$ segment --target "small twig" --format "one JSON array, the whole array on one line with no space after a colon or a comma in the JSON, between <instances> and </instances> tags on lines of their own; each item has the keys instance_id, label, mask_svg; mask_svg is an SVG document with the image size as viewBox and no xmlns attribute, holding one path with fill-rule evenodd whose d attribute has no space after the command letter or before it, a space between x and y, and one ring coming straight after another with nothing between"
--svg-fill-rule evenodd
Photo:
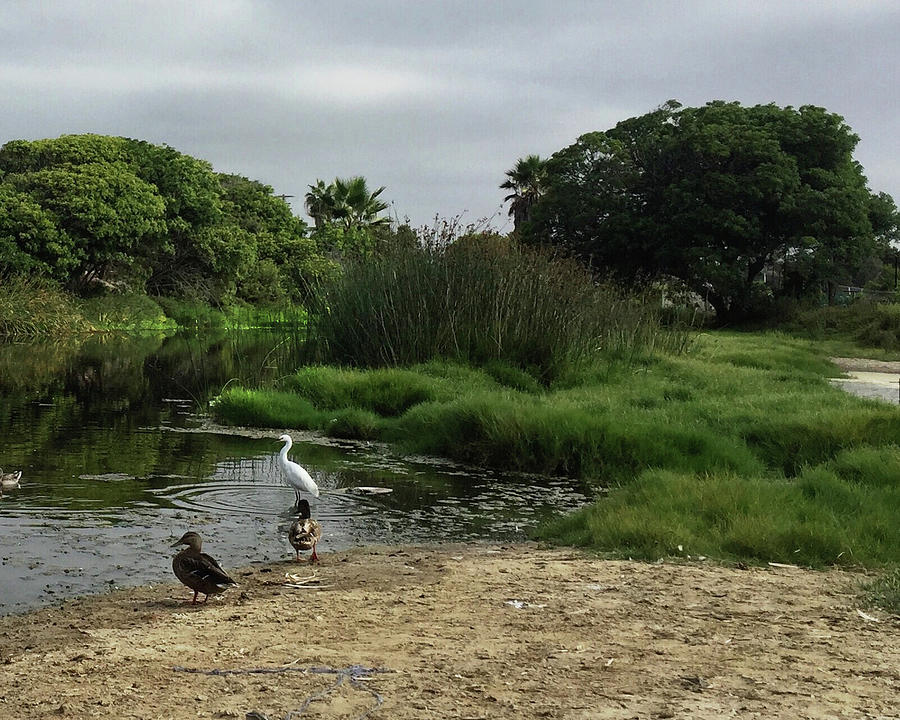
<instances>
[{"instance_id":1,"label":"small twig","mask_svg":"<svg viewBox=\"0 0 900 720\"><path fill-rule=\"evenodd\" d=\"M317 585L313 584L293 583L286 583L282 585L284 587L296 589L324 589L332 587L331 585Z\"/></svg>"}]
</instances>

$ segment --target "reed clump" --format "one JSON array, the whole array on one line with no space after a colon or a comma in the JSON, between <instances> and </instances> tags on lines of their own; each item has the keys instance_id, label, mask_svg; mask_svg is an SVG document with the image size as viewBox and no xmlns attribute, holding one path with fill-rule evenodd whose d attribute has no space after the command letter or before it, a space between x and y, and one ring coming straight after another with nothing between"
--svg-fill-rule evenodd
<instances>
[{"instance_id":1,"label":"reed clump","mask_svg":"<svg viewBox=\"0 0 900 720\"><path fill-rule=\"evenodd\" d=\"M46 336L56 336L88 331L91 326L80 312L74 299L48 281L17 276L0 277L0 337L11 339L19 339Z\"/></svg>"},{"instance_id":2,"label":"reed clump","mask_svg":"<svg viewBox=\"0 0 900 720\"><path fill-rule=\"evenodd\" d=\"M319 293L315 329L327 362L363 367L406 366L438 359L478 365L500 362L520 368L545 384L593 361L599 354L630 359L655 352L683 349L688 336L661 328L658 308L640 295L625 292L610 282L597 282L580 264L540 249L522 248L487 235L462 239L448 245L427 244L391 249L379 256L349 263L341 277Z\"/></svg>"}]
</instances>

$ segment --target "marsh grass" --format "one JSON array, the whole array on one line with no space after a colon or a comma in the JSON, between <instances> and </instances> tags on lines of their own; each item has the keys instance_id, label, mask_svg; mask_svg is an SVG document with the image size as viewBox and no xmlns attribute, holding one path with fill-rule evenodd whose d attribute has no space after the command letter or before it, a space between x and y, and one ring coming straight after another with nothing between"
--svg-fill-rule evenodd
<instances>
[{"instance_id":1,"label":"marsh grass","mask_svg":"<svg viewBox=\"0 0 900 720\"><path fill-rule=\"evenodd\" d=\"M711 556L721 560L773 561L819 567L830 565L877 566L900 562L900 528L893 520L893 509L900 498L898 487L870 486L843 481L838 474L826 467L810 468L794 481L773 477L746 477L728 473L683 474L667 470L646 470L636 481L581 510L540 527L536 537L603 550L617 556L650 560L672 556Z\"/></svg>"},{"instance_id":2,"label":"marsh grass","mask_svg":"<svg viewBox=\"0 0 900 720\"><path fill-rule=\"evenodd\" d=\"M202 301L170 297L158 297L153 300L162 308L166 316L172 319L179 328L190 330L226 329L233 330L282 328L294 330L305 327L308 319L307 311L299 306L288 305L278 308L256 307L244 305L213 307Z\"/></svg>"},{"instance_id":3,"label":"marsh grass","mask_svg":"<svg viewBox=\"0 0 900 720\"><path fill-rule=\"evenodd\" d=\"M175 321L167 315L155 300L144 294L108 294L92 298L79 300L78 305L82 313L89 321L95 330L111 330L135 332L158 330L174 330L177 326Z\"/></svg>"},{"instance_id":4,"label":"marsh grass","mask_svg":"<svg viewBox=\"0 0 900 720\"><path fill-rule=\"evenodd\" d=\"M209 404L212 415L220 419L227 418L230 424L263 427L285 427L301 429L317 429L321 427L324 419L324 414L314 408L310 402L294 393L271 390L250 391L239 387L229 387Z\"/></svg>"},{"instance_id":5,"label":"marsh grass","mask_svg":"<svg viewBox=\"0 0 900 720\"><path fill-rule=\"evenodd\" d=\"M609 490L590 507L538 529L538 537L623 556L651 559L671 555L795 563L808 566L843 565L883 566L900 562L900 527L895 512L900 503L900 414L893 405L852 397L827 382L837 371L811 342L777 334L709 333L697 337L692 352L633 364L605 363L568 373L550 386L515 379L505 371L434 362L405 369L369 371L310 367L287 379L288 394L310 403L304 421L327 432L394 442L407 451L441 455L477 465L575 477ZM287 425L271 413L272 402L262 402L274 426ZM225 413L224 421L246 422Z\"/></svg>"},{"instance_id":6,"label":"marsh grass","mask_svg":"<svg viewBox=\"0 0 900 720\"><path fill-rule=\"evenodd\" d=\"M90 324L81 313L76 302L72 297L45 281L18 276L0 277L0 337L13 339L30 338L42 336L57 336L89 331Z\"/></svg>"},{"instance_id":7,"label":"marsh grass","mask_svg":"<svg viewBox=\"0 0 900 720\"><path fill-rule=\"evenodd\" d=\"M863 402L831 387L823 375L834 368L815 354L810 344L775 335L765 339L737 334L699 337L696 352L638 366L617 365L570 375L548 389L522 371L508 366L476 368L438 361L402 369L365 370L316 366L304 368L283 380L281 389L302 398L323 415L352 408L376 414L381 422L367 424L367 440L374 432L412 452L430 453L489 467L574 476L605 486L626 484L647 468L665 468L681 472L730 471L744 475L774 472L786 477L796 476L805 466L825 462L848 448L889 443L900 434L900 417L891 406ZM230 395L236 392L242 409L253 395L243 389L226 390L213 412L220 421L246 424L242 411L232 410ZM273 420L272 425L291 425Z\"/></svg>"},{"instance_id":8,"label":"marsh grass","mask_svg":"<svg viewBox=\"0 0 900 720\"><path fill-rule=\"evenodd\" d=\"M284 381L285 387L308 399L314 406L326 409L336 409L356 407L389 417L400 415L414 405L448 395L446 384L421 372L398 369L379 369L366 372L328 367L305 367Z\"/></svg>"},{"instance_id":9,"label":"marsh grass","mask_svg":"<svg viewBox=\"0 0 900 720\"><path fill-rule=\"evenodd\" d=\"M338 281L320 293L315 331L329 362L363 367L406 366L438 359L480 365L499 362L518 368L545 383L592 361L599 352L629 360L661 350L675 351L687 343L687 335L661 328L657 306L638 295L623 292L611 283L598 283L577 263L537 250L520 248L485 237L482 241L408 247L349 265Z\"/></svg>"}]
</instances>

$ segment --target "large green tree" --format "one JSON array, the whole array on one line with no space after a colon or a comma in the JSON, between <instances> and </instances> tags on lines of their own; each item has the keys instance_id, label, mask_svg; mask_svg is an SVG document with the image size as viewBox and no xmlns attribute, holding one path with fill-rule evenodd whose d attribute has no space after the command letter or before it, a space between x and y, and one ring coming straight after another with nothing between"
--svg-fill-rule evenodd
<instances>
[{"instance_id":1,"label":"large green tree","mask_svg":"<svg viewBox=\"0 0 900 720\"><path fill-rule=\"evenodd\" d=\"M817 107L783 108L771 105L744 107L737 103L713 102L698 108L683 108L672 100L654 112L621 122L609 131L589 133L548 159L546 194L535 204L526 234L528 240L565 246L598 270L630 277L672 275L709 300L722 320L739 319L751 311L761 269L774 262L803 277L803 289L839 281L875 251L877 234L871 220L877 205L852 154L858 140L841 117Z\"/></svg>"},{"instance_id":2,"label":"large green tree","mask_svg":"<svg viewBox=\"0 0 900 720\"><path fill-rule=\"evenodd\" d=\"M238 295L253 302L273 303L283 298L301 300L307 296L311 284L334 271L333 265L322 256L314 239L309 236L306 222L293 214L290 207L283 198L275 196L272 187L242 176L219 174L219 181L223 191L223 210L229 225L254 240L254 262L239 275Z\"/></svg>"},{"instance_id":3,"label":"large green tree","mask_svg":"<svg viewBox=\"0 0 900 720\"><path fill-rule=\"evenodd\" d=\"M55 166L27 173L5 175L3 184L26 196L41 209L44 219L52 218L55 238L47 237L38 245L27 229L17 239L18 248L46 264L52 275L77 288L109 277L111 273L131 278L146 274L146 260L161 249L165 235L164 202L154 187L137 177L124 162L117 161Z\"/></svg>"},{"instance_id":4,"label":"large green tree","mask_svg":"<svg viewBox=\"0 0 900 720\"><path fill-rule=\"evenodd\" d=\"M97 135L70 135L48 140L7 142L0 150L0 273L36 272L57 279L76 291L97 286L97 280L160 294L195 296L216 303L239 297L254 301L300 296L309 279L306 274L320 272L325 261L308 235L306 225L269 186L237 176L217 175L208 162L178 152L172 148L126 138Z\"/></svg>"}]
</instances>

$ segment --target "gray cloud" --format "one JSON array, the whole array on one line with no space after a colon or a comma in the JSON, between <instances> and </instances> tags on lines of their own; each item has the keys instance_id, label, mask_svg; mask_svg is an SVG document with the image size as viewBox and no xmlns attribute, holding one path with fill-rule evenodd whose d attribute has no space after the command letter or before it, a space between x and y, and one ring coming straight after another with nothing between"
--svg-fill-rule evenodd
<instances>
[{"instance_id":1,"label":"gray cloud","mask_svg":"<svg viewBox=\"0 0 900 720\"><path fill-rule=\"evenodd\" d=\"M163 143L210 161L217 170L244 174L299 198L315 179L363 173L374 186L383 184L397 214L419 223L465 211L467 220L495 214L502 204L504 172L526 153L549 155L588 131L608 128L620 120L646 112L672 97L692 106L714 99L787 105L818 104L842 115L862 138L857 153L873 188L900 197L896 131L900 6L892 0L863 2L787 0L555 1L365 2L298 3L287 0L224 0L114 3L71 0L61 4L22 1L0 5L0 140L49 137L74 132L117 134Z\"/></svg>"}]
</instances>

